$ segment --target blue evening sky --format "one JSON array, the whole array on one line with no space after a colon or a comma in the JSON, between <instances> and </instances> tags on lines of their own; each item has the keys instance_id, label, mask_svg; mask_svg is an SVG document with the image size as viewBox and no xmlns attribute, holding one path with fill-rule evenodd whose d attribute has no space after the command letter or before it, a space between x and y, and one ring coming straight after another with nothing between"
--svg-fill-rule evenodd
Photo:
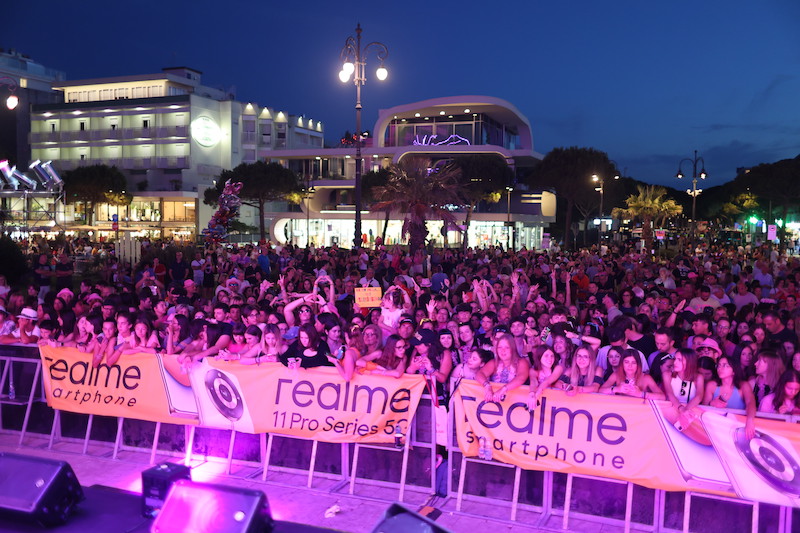
<instances>
[{"instance_id":1,"label":"blue evening sky","mask_svg":"<svg viewBox=\"0 0 800 533\"><path fill-rule=\"evenodd\" d=\"M679 161L698 149L710 176L706 187L734 179L736 168L798 156L800 147L800 3L796 0L550 1L372 2L203 0L75 1L38 0L7 5L0 47L18 49L44 65L66 71L69 80L157 72L164 66L189 66L204 72L204 84L235 89L237 98L323 121L329 143L354 127L355 88L338 81L339 54L345 39L360 21L365 42L378 40L389 46L389 80L380 83L374 78L375 56L368 56L369 77L363 92L365 130L372 128L379 109L435 97L475 94L497 96L514 104L531 122L536 150L543 154L558 146L590 146L607 152L629 176L648 182L680 186L674 176Z\"/></svg>"}]
</instances>

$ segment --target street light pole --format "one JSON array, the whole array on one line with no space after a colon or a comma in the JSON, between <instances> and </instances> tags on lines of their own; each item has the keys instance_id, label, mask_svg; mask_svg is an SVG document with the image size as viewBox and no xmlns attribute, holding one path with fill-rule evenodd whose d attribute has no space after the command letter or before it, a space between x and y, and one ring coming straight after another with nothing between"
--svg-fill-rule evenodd
<instances>
[{"instance_id":1,"label":"street light pole","mask_svg":"<svg viewBox=\"0 0 800 533\"><path fill-rule=\"evenodd\" d=\"M592 181L598 184L594 189L600 194L599 217L600 223L598 226L598 247L601 243L602 239L602 229L604 210L604 178L596 174L592 175ZM615 174L614 179L617 180L620 178L619 174Z\"/></svg>"},{"instance_id":2,"label":"street light pole","mask_svg":"<svg viewBox=\"0 0 800 533\"><path fill-rule=\"evenodd\" d=\"M376 77L382 81L386 79L388 72L384 65L384 61L388 55L388 48L381 42L372 42L361 48L361 37L362 29L359 22L355 31L356 37L350 36L346 39L345 44L341 52L342 68L338 76L342 82L348 82L352 74L356 88L356 151L354 192L355 214L355 228L353 246L358 249L362 244L362 191L361 187L362 169L361 146L362 141L361 120L362 105L361 100L361 88L366 81L365 66L366 68L365 54L371 48L375 48L377 57L380 61L380 65L376 72Z\"/></svg>"},{"instance_id":3,"label":"street light pole","mask_svg":"<svg viewBox=\"0 0 800 533\"><path fill-rule=\"evenodd\" d=\"M310 217L311 199L315 192L315 187L314 187L310 177L307 177L304 195L306 202L306 234L307 238L306 245L307 249L310 245Z\"/></svg>"},{"instance_id":4,"label":"street light pole","mask_svg":"<svg viewBox=\"0 0 800 533\"><path fill-rule=\"evenodd\" d=\"M507 198L507 230L509 237L508 242L512 251L515 247L515 232L512 231L511 216L510 202L511 194L514 190L513 186L506 186Z\"/></svg>"},{"instance_id":5,"label":"street light pole","mask_svg":"<svg viewBox=\"0 0 800 533\"><path fill-rule=\"evenodd\" d=\"M698 153L695 149L693 159L685 158L679 162L679 167L676 176L679 180L685 176L682 172L682 166L684 162L688 162L692 163L692 188L686 191L692 198L692 210L691 233L691 238L690 242L693 249L696 235L696 198L702 193L702 189L697 188L698 178L705 179L707 176L704 166L704 161L702 157L698 157ZM702 166L698 175L698 164Z\"/></svg>"}]
</instances>

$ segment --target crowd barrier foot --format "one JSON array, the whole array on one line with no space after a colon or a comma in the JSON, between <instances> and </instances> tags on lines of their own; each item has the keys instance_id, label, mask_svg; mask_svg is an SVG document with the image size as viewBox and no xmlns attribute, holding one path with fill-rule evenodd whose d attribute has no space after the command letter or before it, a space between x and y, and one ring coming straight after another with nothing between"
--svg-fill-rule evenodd
<instances>
[{"instance_id":1,"label":"crowd barrier foot","mask_svg":"<svg viewBox=\"0 0 800 533\"><path fill-rule=\"evenodd\" d=\"M521 468L517 466L489 460L471 458L462 455L459 479L456 502L456 510L460 512L462 507L462 503L464 494L464 486L466 477L467 467L468 463L483 464L487 464L499 467L513 469L514 471L514 480L510 512L510 520L515 522L516 518L519 498L519 491L521 479Z\"/></svg>"},{"instance_id":2,"label":"crowd barrier foot","mask_svg":"<svg viewBox=\"0 0 800 533\"><path fill-rule=\"evenodd\" d=\"M598 477L594 476L571 474L567 474L567 476L562 524L562 529L568 530L570 510L572 495L573 481L575 478L586 479L622 484L626 486L626 498L624 528L624 533L630 533L633 496L633 483L624 481Z\"/></svg>"},{"instance_id":3,"label":"crowd barrier foot","mask_svg":"<svg viewBox=\"0 0 800 533\"><path fill-rule=\"evenodd\" d=\"M399 492L398 501L403 503L404 497L407 473L410 439L406 438L403 447L399 449L388 445L376 445L355 443L354 448L350 481L349 494L353 495L355 491L355 485L357 478L357 472L360 448L380 450L395 452L402 452L402 462L399 486Z\"/></svg>"}]
</instances>

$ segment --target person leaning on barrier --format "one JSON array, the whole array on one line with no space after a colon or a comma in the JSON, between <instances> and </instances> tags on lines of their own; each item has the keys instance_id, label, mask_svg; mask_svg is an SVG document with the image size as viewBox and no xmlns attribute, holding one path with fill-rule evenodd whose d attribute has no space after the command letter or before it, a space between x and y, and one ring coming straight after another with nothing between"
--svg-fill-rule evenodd
<instances>
[{"instance_id":1,"label":"person leaning on barrier","mask_svg":"<svg viewBox=\"0 0 800 533\"><path fill-rule=\"evenodd\" d=\"M765 396L762 400L759 405L758 411L765 413L774 413L786 415L800 415L800 372L791 367L781 375L778 381L774 392Z\"/></svg>"},{"instance_id":2,"label":"person leaning on barrier","mask_svg":"<svg viewBox=\"0 0 800 533\"><path fill-rule=\"evenodd\" d=\"M37 311L29 307L24 307L17 317L17 326L8 334L0 337L0 344L37 344L41 335L40 329L37 325L38 315Z\"/></svg>"},{"instance_id":3,"label":"person leaning on barrier","mask_svg":"<svg viewBox=\"0 0 800 533\"><path fill-rule=\"evenodd\" d=\"M16 327L15 323L8 312L4 306L0 306L0 339L4 336L9 335Z\"/></svg>"},{"instance_id":4,"label":"person leaning on barrier","mask_svg":"<svg viewBox=\"0 0 800 533\"><path fill-rule=\"evenodd\" d=\"M622 359L616 370L600 389L600 393L622 395L647 399L656 399L661 400L665 399L665 394L648 374L644 374L642 368L642 357L639 351L632 348L622 349Z\"/></svg>"},{"instance_id":5,"label":"person leaning on barrier","mask_svg":"<svg viewBox=\"0 0 800 533\"><path fill-rule=\"evenodd\" d=\"M725 409L746 410L746 415L745 433L748 438L753 438L755 434L754 420L757 408L756 401L751 387L744 377L739 362L724 355L717 360L716 365L718 380L707 380L705 387L704 397L702 403L716 408Z\"/></svg>"},{"instance_id":6,"label":"person leaning on barrier","mask_svg":"<svg viewBox=\"0 0 800 533\"><path fill-rule=\"evenodd\" d=\"M484 365L476 374L476 380L485 388L485 401L501 401L509 391L523 385L529 379L530 364L526 358L520 357L516 350L516 345L513 338L510 334L503 334L497 342L495 358ZM490 384L494 382L503 384L496 392Z\"/></svg>"},{"instance_id":7,"label":"person leaning on barrier","mask_svg":"<svg viewBox=\"0 0 800 533\"><path fill-rule=\"evenodd\" d=\"M407 364L407 354L410 344L407 340L396 334L393 334L388 336L382 350L365 355L356 361L356 365L358 372L363 374L384 375L400 378L405 371Z\"/></svg>"}]
</instances>

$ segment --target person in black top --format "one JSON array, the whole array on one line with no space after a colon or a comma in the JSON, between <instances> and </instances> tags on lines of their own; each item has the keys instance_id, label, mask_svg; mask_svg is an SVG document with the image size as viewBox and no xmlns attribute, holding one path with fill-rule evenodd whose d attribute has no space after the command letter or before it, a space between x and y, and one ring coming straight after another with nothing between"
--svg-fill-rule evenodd
<instances>
[{"instance_id":1,"label":"person in black top","mask_svg":"<svg viewBox=\"0 0 800 533\"><path fill-rule=\"evenodd\" d=\"M183 253L180 251L176 251L174 261L169 265L168 272L171 280L183 283L182 282L190 276L190 267L183 257Z\"/></svg>"},{"instance_id":2,"label":"person in black top","mask_svg":"<svg viewBox=\"0 0 800 533\"><path fill-rule=\"evenodd\" d=\"M59 262L55 264L56 290L59 291L66 288L71 290L73 287L73 269L74 271L73 263L67 254L62 252L59 256Z\"/></svg>"},{"instance_id":3,"label":"person in black top","mask_svg":"<svg viewBox=\"0 0 800 533\"><path fill-rule=\"evenodd\" d=\"M288 350L279 356L280 362L286 366L292 368L296 360L299 367L307 369L322 366L334 366L334 364L330 359L330 354L328 346L319 336L314 325L310 323L300 325L297 340L290 346Z\"/></svg>"}]
</instances>

